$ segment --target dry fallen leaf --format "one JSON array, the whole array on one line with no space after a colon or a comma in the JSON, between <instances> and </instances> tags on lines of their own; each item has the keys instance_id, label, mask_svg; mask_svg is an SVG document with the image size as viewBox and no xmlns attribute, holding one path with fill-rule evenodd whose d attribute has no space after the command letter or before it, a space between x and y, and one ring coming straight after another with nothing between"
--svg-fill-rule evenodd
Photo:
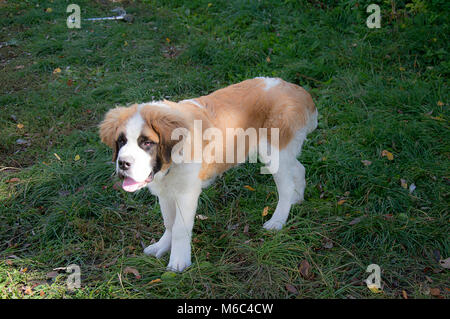
<instances>
[{"instance_id":1,"label":"dry fallen leaf","mask_svg":"<svg viewBox=\"0 0 450 319\"><path fill-rule=\"evenodd\" d=\"M130 273L134 274L134 275L136 279L140 279L141 277L138 270L132 267L126 267L123 271L124 274L128 274Z\"/></svg>"},{"instance_id":2,"label":"dry fallen leaf","mask_svg":"<svg viewBox=\"0 0 450 319\"><path fill-rule=\"evenodd\" d=\"M358 223L360 222L362 218L360 217L358 217L349 222L349 225L353 225Z\"/></svg>"},{"instance_id":3,"label":"dry fallen leaf","mask_svg":"<svg viewBox=\"0 0 450 319\"><path fill-rule=\"evenodd\" d=\"M19 178L15 177L13 178L12 178L6 181L6 183L13 183L18 182L21 180Z\"/></svg>"},{"instance_id":4,"label":"dry fallen leaf","mask_svg":"<svg viewBox=\"0 0 450 319\"><path fill-rule=\"evenodd\" d=\"M340 205L344 204L347 200L346 199L342 199L338 201L337 204L337 205L341 206Z\"/></svg>"},{"instance_id":5,"label":"dry fallen leaf","mask_svg":"<svg viewBox=\"0 0 450 319\"><path fill-rule=\"evenodd\" d=\"M262 214L263 217L268 215L269 210L269 206L265 206L267 207L264 207Z\"/></svg>"},{"instance_id":6,"label":"dry fallen leaf","mask_svg":"<svg viewBox=\"0 0 450 319\"><path fill-rule=\"evenodd\" d=\"M153 284L158 283L163 281L159 278L157 279L155 279L149 282L149 284Z\"/></svg>"},{"instance_id":7,"label":"dry fallen leaf","mask_svg":"<svg viewBox=\"0 0 450 319\"><path fill-rule=\"evenodd\" d=\"M385 156L389 159L388 160L392 161L394 159L394 155L390 152L386 150L383 150L381 154L382 157L386 157Z\"/></svg>"},{"instance_id":8,"label":"dry fallen leaf","mask_svg":"<svg viewBox=\"0 0 450 319\"><path fill-rule=\"evenodd\" d=\"M444 103L442 101L438 101L437 104L439 106L444 106Z\"/></svg>"},{"instance_id":9,"label":"dry fallen leaf","mask_svg":"<svg viewBox=\"0 0 450 319\"><path fill-rule=\"evenodd\" d=\"M17 128L21 129L25 126L21 123L18 123L17 126Z\"/></svg>"},{"instance_id":10,"label":"dry fallen leaf","mask_svg":"<svg viewBox=\"0 0 450 319\"><path fill-rule=\"evenodd\" d=\"M26 286L24 290L24 293L28 295L33 295L33 293L32 289L28 286Z\"/></svg>"},{"instance_id":11,"label":"dry fallen leaf","mask_svg":"<svg viewBox=\"0 0 450 319\"><path fill-rule=\"evenodd\" d=\"M267 56L266 60L269 64L271 61L271 60L269 56Z\"/></svg>"},{"instance_id":12,"label":"dry fallen leaf","mask_svg":"<svg viewBox=\"0 0 450 319\"><path fill-rule=\"evenodd\" d=\"M294 294L298 294L298 292L296 288L292 285L290 284L286 284L285 286L287 291L288 291Z\"/></svg>"},{"instance_id":13,"label":"dry fallen leaf","mask_svg":"<svg viewBox=\"0 0 450 319\"><path fill-rule=\"evenodd\" d=\"M408 185L405 179L400 179L401 187L405 189L409 186Z\"/></svg>"},{"instance_id":14,"label":"dry fallen leaf","mask_svg":"<svg viewBox=\"0 0 450 319\"><path fill-rule=\"evenodd\" d=\"M252 187L248 185L246 185L243 187L251 191L255 191L256 190Z\"/></svg>"},{"instance_id":15,"label":"dry fallen leaf","mask_svg":"<svg viewBox=\"0 0 450 319\"><path fill-rule=\"evenodd\" d=\"M430 288L430 293L432 296L439 297L440 295L440 289L438 288Z\"/></svg>"},{"instance_id":16,"label":"dry fallen leaf","mask_svg":"<svg viewBox=\"0 0 450 319\"><path fill-rule=\"evenodd\" d=\"M57 74L61 72L61 68L57 67L59 68L57 68L53 70L53 74Z\"/></svg>"},{"instance_id":17,"label":"dry fallen leaf","mask_svg":"<svg viewBox=\"0 0 450 319\"><path fill-rule=\"evenodd\" d=\"M408 296L406 291L404 290L402 290L402 295L404 299L408 299Z\"/></svg>"},{"instance_id":18,"label":"dry fallen leaf","mask_svg":"<svg viewBox=\"0 0 450 319\"><path fill-rule=\"evenodd\" d=\"M302 261L299 266L299 271L303 278L306 279L310 279L312 276L311 271L311 266L307 260L306 259Z\"/></svg>"},{"instance_id":19,"label":"dry fallen leaf","mask_svg":"<svg viewBox=\"0 0 450 319\"><path fill-rule=\"evenodd\" d=\"M371 284L367 286L373 293L382 293L382 290L375 285L373 284Z\"/></svg>"}]
</instances>

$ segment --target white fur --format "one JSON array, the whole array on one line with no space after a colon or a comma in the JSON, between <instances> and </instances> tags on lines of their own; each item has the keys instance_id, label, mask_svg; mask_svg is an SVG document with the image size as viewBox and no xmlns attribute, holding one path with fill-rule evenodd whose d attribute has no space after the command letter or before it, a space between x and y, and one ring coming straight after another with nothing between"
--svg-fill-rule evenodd
<instances>
[{"instance_id":1,"label":"white fur","mask_svg":"<svg viewBox=\"0 0 450 319\"><path fill-rule=\"evenodd\" d=\"M156 174L154 179L148 186L150 190L154 195L158 196L166 230L160 240L156 243L145 248L144 253L148 255L153 255L159 258L171 249L170 260L168 266L169 270L180 271L191 265L191 239L198 199L201 192L202 183L198 176L201 166L199 163L182 163L172 165L168 173L164 172Z\"/></svg>"},{"instance_id":2,"label":"white fur","mask_svg":"<svg viewBox=\"0 0 450 319\"><path fill-rule=\"evenodd\" d=\"M139 110L144 106L149 105L153 105L166 108L170 108L170 106L162 101L154 101L150 102L144 103L138 105L138 110Z\"/></svg>"},{"instance_id":3,"label":"white fur","mask_svg":"<svg viewBox=\"0 0 450 319\"><path fill-rule=\"evenodd\" d=\"M259 79L260 79L264 80L264 84L265 84L264 90L267 91L274 87L275 87L281 83L281 80L278 78L260 77L256 77Z\"/></svg>"},{"instance_id":4,"label":"white fur","mask_svg":"<svg viewBox=\"0 0 450 319\"><path fill-rule=\"evenodd\" d=\"M189 100L184 100L179 103L190 103L195 105L202 109L204 109L204 106L198 102L194 99L187 99Z\"/></svg>"},{"instance_id":5,"label":"white fur","mask_svg":"<svg viewBox=\"0 0 450 319\"><path fill-rule=\"evenodd\" d=\"M141 133L144 121L138 111L128 122L126 125L126 135L127 141L125 145L120 148L117 159L116 168L118 171L118 162L121 160L129 161L133 163L126 174L137 182L143 182L147 179L151 172L151 167L149 164L152 158L138 145L137 140Z\"/></svg>"}]
</instances>

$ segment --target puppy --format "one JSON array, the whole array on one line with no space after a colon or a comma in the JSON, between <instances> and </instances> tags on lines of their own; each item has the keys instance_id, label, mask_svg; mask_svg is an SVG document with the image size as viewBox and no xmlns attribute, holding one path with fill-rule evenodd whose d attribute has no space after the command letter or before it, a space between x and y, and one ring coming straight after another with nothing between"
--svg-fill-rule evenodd
<instances>
[{"instance_id":1,"label":"puppy","mask_svg":"<svg viewBox=\"0 0 450 319\"><path fill-rule=\"evenodd\" d=\"M145 248L144 253L158 258L171 250L168 270L182 271L191 264L191 237L200 191L212 182L214 178L233 166L248 160L256 162L258 158L265 165L260 173L272 174L277 187L279 200L273 216L262 226L269 230L279 230L286 223L291 206L303 200L305 185L305 168L297 159L307 135L317 127L317 110L309 93L300 87L277 78L264 78L260 77L244 81L216 91L208 95L175 103L167 100L114 108L108 111L100 126L100 136L102 141L113 149L113 161L116 165L116 172L123 181L122 188L128 192L134 192L146 186L158 198L166 230L158 242Z\"/></svg>"}]
</instances>

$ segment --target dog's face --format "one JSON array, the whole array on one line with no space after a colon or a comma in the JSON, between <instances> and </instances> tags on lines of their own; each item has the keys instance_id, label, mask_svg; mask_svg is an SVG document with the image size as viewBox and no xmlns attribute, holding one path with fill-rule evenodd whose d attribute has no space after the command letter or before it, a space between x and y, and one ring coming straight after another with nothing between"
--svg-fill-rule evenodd
<instances>
[{"instance_id":1,"label":"dog's face","mask_svg":"<svg viewBox=\"0 0 450 319\"><path fill-rule=\"evenodd\" d=\"M116 171L118 175L123 181L122 188L129 192L134 192L152 182L156 174L165 172L170 167L171 161L171 153L172 147L179 141L171 139L172 130L179 127L186 127L182 117L174 111L163 107L150 104L145 105L133 105L127 108L123 107L112 109L107 113L104 120L100 125L100 136L103 142L113 149L113 160L116 164Z\"/></svg>"}]
</instances>

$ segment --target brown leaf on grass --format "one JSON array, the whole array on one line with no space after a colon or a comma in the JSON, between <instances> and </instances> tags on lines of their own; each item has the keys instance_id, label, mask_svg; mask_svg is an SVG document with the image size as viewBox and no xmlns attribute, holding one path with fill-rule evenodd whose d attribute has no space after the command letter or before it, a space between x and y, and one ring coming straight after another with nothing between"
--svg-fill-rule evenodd
<instances>
[{"instance_id":1,"label":"brown leaf on grass","mask_svg":"<svg viewBox=\"0 0 450 319\"><path fill-rule=\"evenodd\" d=\"M362 219L362 217L358 217L349 222L349 225L353 225L359 223Z\"/></svg>"},{"instance_id":2,"label":"brown leaf on grass","mask_svg":"<svg viewBox=\"0 0 450 319\"><path fill-rule=\"evenodd\" d=\"M386 150L383 150L381 154L382 157L387 157L389 161L392 161L394 159L394 155L390 152Z\"/></svg>"},{"instance_id":3,"label":"brown leaf on grass","mask_svg":"<svg viewBox=\"0 0 450 319\"><path fill-rule=\"evenodd\" d=\"M162 282L163 281L159 278L157 279L155 279L149 282L149 284L153 284Z\"/></svg>"},{"instance_id":4,"label":"brown leaf on grass","mask_svg":"<svg viewBox=\"0 0 450 319\"><path fill-rule=\"evenodd\" d=\"M298 294L298 292L296 288L292 285L290 284L286 284L285 286L287 291L288 291L294 294Z\"/></svg>"},{"instance_id":5,"label":"brown leaf on grass","mask_svg":"<svg viewBox=\"0 0 450 319\"><path fill-rule=\"evenodd\" d=\"M6 183L11 183L20 182L20 179L15 177L13 178L12 178L6 181Z\"/></svg>"},{"instance_id":6,"label":"brown leaf on grass","mask_svg":"<svg viewBox=\"0 0 450 319\"><path fill-rule=\"evenodd\" d=\"M341 206L340 205L344 204L347 200L346 199L342 199L338 201L337 204L337 205Z\"/></svg>"},{"instance_id":7,"label":"brown leaf on grass","mask_svg":"<svg viewBox=\"0 0 450 319\"><path fill-rule=\"evenodd\" d=\"M130 273L134 275L136 279L140 279L141 277L138 270L132 267L126 267L123 271L124 274L128 274Z\"/></svg>"},{"instance_id":8,"label":"brown leaf on grass","mask_svg":"<svg viewBox=\"0 0 450 319\"><path fill-rule=\"evenodd\" d=\"M440 289L438 288L430 288L430 293L432 296L439 297L440 295Z\"/></svg>"},{"instance_id":9,"label":"brown leaf on grass","mask_svg":"<svg viewBox=\"0 0 450 319\"><path fill-rule=\"evenodd\" d=\"M402 290L402 295L404 299L408 299L408 296L406 291L404 290Z\"/></svg>"},{"instance_id":10,"label":"brown leaf on grass","mask_svg":"<svg viewBox=\"0 0 450 319\"><path fill-rule=\"evenodd\" d=\"M264 207L262 214L263 217L268 215L269 210L269 206L265 206L267 207Z\"/></svg>"},{"instance_id":11,"label":"brown leaf on grass","mask_svg":"<svg viewBox=\"0 0 450 319\"><path fill-rule=\"evenodd\" d=\"M303 278L308 280L312 278L311 267L311 266L307 260L306 259L302 261L299 266L299 271Z\"/></svg>"},{"instance_id":12,"label":"brown leaf on grass","mask_svg":"<svg viewBox=\"0 0 450 319\"><path fill-rule=\"evenodd\" d=\"M256 190L252 187L248 185L246 185L243 187L251 191L255 191Z\"/></svg>"},{"instance_id":13,"label":"brown leaf on grass","mask_svg":"<svg viewBox=\"0 0 450 319\"><path fill-rule=\"evenodd\" d=\"M31 287L27 286L25 287L24 288L24 293L28 295L33 295L33 291L32 291Z\"/></svg>"}]
</instances>

